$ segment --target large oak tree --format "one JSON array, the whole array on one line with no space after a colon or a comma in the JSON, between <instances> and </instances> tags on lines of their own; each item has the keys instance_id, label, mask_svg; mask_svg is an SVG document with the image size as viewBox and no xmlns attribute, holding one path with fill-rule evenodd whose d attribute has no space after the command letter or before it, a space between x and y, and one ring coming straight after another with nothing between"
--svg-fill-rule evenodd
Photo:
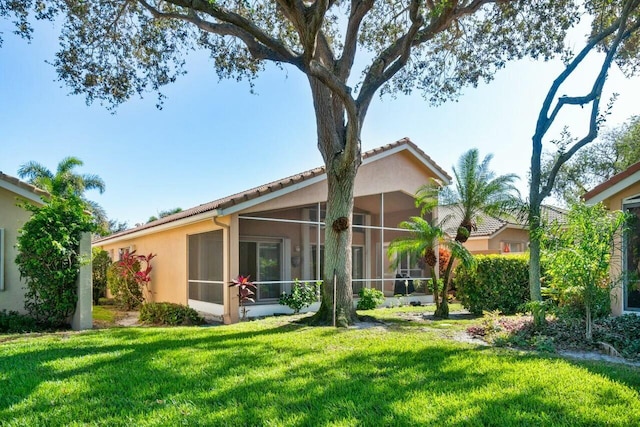
<instances>
[{"instance_id":1,"label":"large oak tree","mask_svg":"<svg viewBox=\"0 0 640 427\"><path fill-rule=\"evenodd\" d=\"M565 32L578 18L574 0L228 0L28 0L21 2L0 0L0 16L12 16L22 36L30 37L29 14L46 19L57 16L63 24L60 50L53 62L61 79L77 94L84 94L88 102L98 101L112 107L144 91L157 91L182 74L186 52L193 48L209 50L217 74L222 78L255 78L269 60L281 67L292 67L307 75L317 122L317 144L326 165L328 188L326 220L324 288L322 304L316 320L328 321L333 304L333 271L337 278L337 312L339 325L346 325L354 320L351 290L351 226L354 180L361 162L361 132L368 109L376 94L419 90L434 104L456 97L463 86L491 80L494 73L508 61L528 55L546 59L562 50Z\"/></svg>"}]
</instances>

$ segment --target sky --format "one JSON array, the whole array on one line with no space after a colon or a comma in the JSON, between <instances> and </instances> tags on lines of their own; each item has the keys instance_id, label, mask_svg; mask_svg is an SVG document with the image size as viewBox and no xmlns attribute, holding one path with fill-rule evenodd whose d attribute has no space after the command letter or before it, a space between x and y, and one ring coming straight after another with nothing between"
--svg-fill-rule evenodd
<instances>
[{"instance_id":1,"label":"sky","mask_svg":"<svg viewBox=\"0 0 640 427\"><path fill-rule=\"evenodd\" d=\"M59 29L50 23L38 24L33 42L29 43L12 35L7 23L0 22L4 43L0 50L0 171L16 177L19 165L34 160L54 171L58 162L66 156L76 156L85 163L77 172L98 174L106 183L106 192L88 191L86 196L102 205L110 218L128 222L129 226L143 222L160 211L177 207L185 209L322 165L322 159L317 148L313 107L307 82L302 74L293 69L284 71L271 67L257 79L253 95L247 82L219 81L208 58L203 54L193 54L187 60L187 74L163 90L167 97L161 111L156 106L156 95L151 93L121 105L114 114L97 103L87 106L82 95L69 95L69 89L59 82L52 66L45 62L53 59L58 43L56 34ZM476 147L482 156L493 153L492 168L497 174L514 173L521 177L518 188L526 196L532 137L540 107L551 83L563 68L560 61L542 62L524 60L508 64L491 83L465 89L458 100L433 108L418 93L374 99L361 133L363 152L407 136L449 173L463 152ZM605 87L605 100L614 92L618 95L606 125L615 126L640 113L640 79L628 80L614 67ZM600 64L594 56L560 94L583 95ZM585 133L587 109L574 108L571 113L561 115L549 135L556 135L565 124L576 134ZM572 38L575 49L581 48L582 33Z\"/></svg>"}]
</instances>

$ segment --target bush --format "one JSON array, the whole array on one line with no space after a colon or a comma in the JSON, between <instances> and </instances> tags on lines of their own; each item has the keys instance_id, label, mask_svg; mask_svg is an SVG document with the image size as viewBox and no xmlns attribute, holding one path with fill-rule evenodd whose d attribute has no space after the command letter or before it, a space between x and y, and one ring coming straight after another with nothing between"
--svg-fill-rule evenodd
<instances>
[{"instance_id":1,"label":"bush","mask_svg":"<svg viewBox=\"0 0 640 427\"><path fill-rule=\"evenodd\" d=\"M74 196L63 198L52 196L48 203L41 207L26 204L22 205L33 213L30 219L20 231L17 247L19 252L15 260L21 276L26 282L25 309L38 323L55 327L67 325L75 310L78 299L77 290L77 279L80 267L83 263L87 263L90 259L82 259L79 248L82 233L93 231L95 227L91 215L84 210L86 206L82 200Z\"/></svg>"},{"instance_id":2,"label":"bush","mask_svg":"<svg viewBox=\"0 0 640 427\"><path fill-rule=\"evenodd\" d=\"M179 326L184 325L199 325L204 323L204 319L193 309L184 305L165 302L157 303L155 302L143 303L140 310L139 320L144 323L159 325Z\"/></svg>"},{"instance_id":3,"label":"bush","mask_svg":"<svg viewBox=\"0 0 640 427\"><path fill-rule=\"evenodd\" d=\"M0 313L0 333L21 333L38 331L42 329L37 323L35 319L29 316L20 314L15 311L6 312L6 310L2 310Z\"/></svg>"},{"instance_id":4,"label":"bush","mask_svg":"<svg viewBox=\"0 0 640 427\"><path fill-rule=\"evenodd\" d=\"M109 267L112 263L110 258L108 252L98 248L92 248L92 272L93 294L93 299L94 305L98 305L100 298L106 297L107 283L107 272Z\"/></svg>"},{"instance_id":5,"label":"bush","mask_svg":"<svg viewBox=\"0 0 640 427\"><path fill-rule=\"evenodd\" d=\"M455 271L455 284L457 291L457 298L461 301L462 305L474 314L479 315L486 311L493 311L497 310L505 314L514 314L529 298L528 257L521 255L476 255L477 266L474 270L457 267Z\"/></svg>"},{"instance_id":6,"label":"bush","mask_svg":"<svg viewBox=\"0 0 640 427\"><path fill-rule=\"evenodd\" d=\"M290 294L283 293L280 297L278 304L285 305L294 310L295 315L305 308L317 301L318 297L317 293L321 282L311 283L306 282L301 283L296 279Z\"/></svg>"},{"instance_id":7,"label":"bush","mask_svg":"<svg viewBox=\"0 0 640 427\"><path fill-rule=\"evenodd\" d=\"M604 342L611 345L624 357L631 360L640 360L640 316L632 314L627 314L621 316L602 319L596 321L594 327L593 333L595 341Z\"/></svg>"},{"instance_id":8,"label":"bush","mask_svg":"<svg viewBox=\"0 0 640 427\"><path fill-rule=\"evenodd\" d=\"M383 292L376 289L368 288L361 288L359 292L359 296L360 298L357 304L357 310L371 310L382 304L385 300Z\"/></svg>"},{"instance_id":9,"label":"bush","mask_svg":"<svg viewBox=\"0 0 640 427\"><path fill-rule=\"evenodd\" d=\"M140 306L144 300L144 290L150 283L150 273L152 269L150 262L156 255L150 254L148 256L138 255L133 251L123 253L121 260L115 262L107 269L107 280L109 288L115 300L117 305L127 310L135 309ZM146 265L145 271L141 269L142 262Z\"/></svg>"}]
</instances>

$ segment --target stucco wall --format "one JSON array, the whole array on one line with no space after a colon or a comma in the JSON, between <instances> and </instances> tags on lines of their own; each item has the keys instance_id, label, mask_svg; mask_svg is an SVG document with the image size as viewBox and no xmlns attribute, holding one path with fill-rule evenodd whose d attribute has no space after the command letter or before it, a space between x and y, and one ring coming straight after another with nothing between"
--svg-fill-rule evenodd
<instances>
[{"instance_id":1,"label":"stucco wall","mask_svg":"<svg viewBox=\"0 0 640 427\"><path fill-rule=\"evenodd\" d=\"M188 235L221 229L210 219L201 222L150 234L133 239L129 239L106 245L96 245L112 254L113 260L117 260L119 249L133 246L137 254L146 255L150 253L157 254L151 262L153 269L151 273L151 295L149 300L157 302L170 302L182 304L187 304L188 293L187 280Z\"/></svg>"},{"instance_id":2,"label":"stucco wall","mask_svg":"<svg viewBox=\"0 0 640 427\"><path fill-rule=\"evenodd\" d=\"M488 242L488 250L492 253L502 253L503 249L502 244L503 242L518 243L522 243L523 252L527 250L527 246L529 239L528 230L524 229L517 229L507 228L497 234L491 238Z\"/></svg>"},{"instance_id":3,"label":"stucco wall","mask_svg":"<svg viewBox=\"0 0 640 427\"><path fill-rule=\"evenodd\" d=\"M0 228L5 228L4 248L5 246L4 259L4 282L5 290L0 292L0 310L14 310L25 314L24 303L25 284L20 278L19 272L15 260L17 253L16 247L18 231L30 217L31 213L17 206L16 194L3 188L0 188Z\"/></svg>"},{"instance_id":4,"label":"stucco wall","mask_svg":"<svg viewBox=\"0 0 640 427\"><path fill-rule=\"evenodd\" d=\"M640 195L640 181L615 194L602 202L609 210L622 210L625 199ZM622 257L622 236L619 234L614 245L614 251L611 264L611 276L614 280L622 276L622 268L623 264ZM624 308L624 298L622 286L615 286L612 291L612 313L615 315L622 315Z\"/></svg>"}]
</instances>

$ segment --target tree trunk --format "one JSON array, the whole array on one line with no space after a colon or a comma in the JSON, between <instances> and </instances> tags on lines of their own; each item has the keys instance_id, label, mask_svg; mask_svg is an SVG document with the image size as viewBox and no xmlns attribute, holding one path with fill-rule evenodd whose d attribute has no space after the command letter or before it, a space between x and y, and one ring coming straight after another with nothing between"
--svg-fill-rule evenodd
<instances>
[{"instance_id":1,"label":"tree trunk","mask_svg":"<svg viewBox=\"0 0 640 427\"><path fill-rule=\"evenodd\" d=\"M448 319L449 315L448 298L448 292L451 279L451 274L455 258L453 254L452 254L449 259L443 280L443 288L442 290L440 306L436 308L434 315L436 317L444 319Z\"/></svg>"},{"instance_id":2,"label":"tree trunk","mask_svg":"<svg viewBox=\"0 0 640 427\"><path fill-rule=\"evenodd\" d=\"M335 326L345 327L356 321L356 313L353 305L351 245L352 241L352 226L353 198L356 174L361 163L360 142L360 126L358 121L345 123L344 107L319 80L309 77L315 108L319 149L325 162L327 176L328 190L325 223L324 264L321 305L318 311L311 319L311 323L329 325L333 324L335 310ZM334 307L334 276L336 277L335 308Z\"/></svg>"},{"instance_id":3,"label":"tree trunk","mask_svg":"<svg viewBox=\"0 0 640 427\"><path fill-rule=\"evenodd\" d=\"M439 297L438 282L438 278L436 275L435 267L431 267L431 277L433 288L433 296L436 308L436 312L438 310L440 306Z\"/></svg>"},{"instance_id":4,"label":"tree trunk","mask_svg":"<svg viewBox=\"0 0 640 427\"><path fill-rule=\"evenodd\" d=\"M585 336L586 340L590 342L593 338L592 333L592 322L591 307L589 303L585 304L586 314L586 325Z\"/></svg>"}]
</instances>

